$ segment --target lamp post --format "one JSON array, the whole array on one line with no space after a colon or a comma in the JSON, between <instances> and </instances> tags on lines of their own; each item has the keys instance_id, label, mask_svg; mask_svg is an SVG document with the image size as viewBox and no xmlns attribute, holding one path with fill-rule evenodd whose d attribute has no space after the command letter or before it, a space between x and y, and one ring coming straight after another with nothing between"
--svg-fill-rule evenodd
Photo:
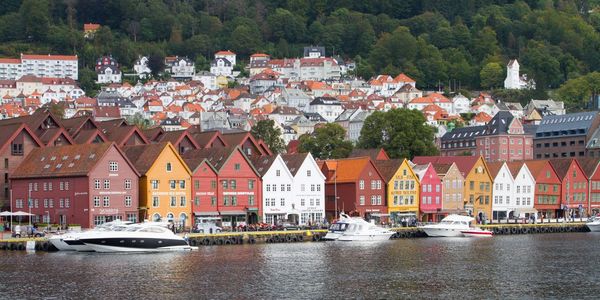
<instances>
[{"instance_id":1,"label":"lamp post","mask_svg":"<svg viewBox=\"0 0 600 300\"><path fill-rule=\"evenodd\" d=\"M338 213L337 196L337 163L336 166L334 174L334 204L335 208L334 215L334 219L338 219Z\"/></svg>"},{"instance_id":2,"label":"lamp post","mask_svg":"<svg viewBox=\"0 0 600 300\"><path fill-rule=\"evenodd\" d=\"M32 207L31 192L32 188L30 184L28 190L28 203L29 217L28 215L29 221L29 226L31 226L31 205Z\"/></svg>"}]
</instances>

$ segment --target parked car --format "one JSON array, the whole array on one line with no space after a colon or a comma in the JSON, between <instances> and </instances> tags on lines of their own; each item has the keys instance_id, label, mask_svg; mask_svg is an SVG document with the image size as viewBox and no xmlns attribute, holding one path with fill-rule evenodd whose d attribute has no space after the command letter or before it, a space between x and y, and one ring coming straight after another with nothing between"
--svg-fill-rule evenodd
<instances>
[{"instance_id":1,"label":"parked car","mask_svg":"<svg viewBox=\"0 0 600 300\"><path fill-rule=\"evenodd\" d=\"M18 225L16 226L15 226L11 236L15 238L28 237L42 237L46 236L44 231L40 231L36 228L32 226L22 226Z\"/></svg>"}]
</instances>

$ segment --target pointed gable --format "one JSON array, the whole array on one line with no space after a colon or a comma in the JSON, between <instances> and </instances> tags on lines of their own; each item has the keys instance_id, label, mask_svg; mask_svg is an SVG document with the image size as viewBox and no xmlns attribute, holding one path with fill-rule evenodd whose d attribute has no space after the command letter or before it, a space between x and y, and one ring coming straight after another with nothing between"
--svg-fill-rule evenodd
<instances>
[{"instance_id":1,"label":"pointed gable","mask_svg":"<svg viewBox=\"0 0 600 300\"><path fill-rule=\"evenodd\" d=\"M222 134L218 131L209 131L203 132L197 131L193 129L195 127L190 127L189 131L190 131L192 137L201 148L222 147L230 146L224 141Z\"/></svg>"},{"instance_id":2,"label":"pointed gable","mask_svg":"<svg viewBox=\"0 0 600 300\"><path fill-rule=\"evenodd\" d=\"M374 163L378 171L380 172L384 179L386 183L388 183L392 180L394 176L398 171L402 165L404 161L405 160L397 159L392 159L388 160L378 160L374 161Z\"/></svg>"},{"instance_id":3,"label":"pointed gable","mask_svg":"<svg viewBox=\"0 0 600 300\"><path fill-rule=\"evenodd\" d=\"M173 146L168 142L161 142L161 143L127 146L123 147L123 151L127 157L133 164L140 175L146 175L152 168L155 164L155 162L164 151L172 151L174 155L185 169L188 174L191 174L190 170L187 165L179 155Z\"/></svg>"},{"instance_id":4,"label":"pointed gable","mask_svg":"<svg viewBox=\"0 0 600 300\"><path fill-rule=\"evenodd\" d=\"M7 147L10 149L12 143L18 140L22 144L26 136L32 140L36 147L43 147L44 144L35 134L28 126L22 123L14 123L16 124L0 125L0 153L6 152Z\"/></svg>"},{"instance_id":5,"label":"pointed gable","mask_svg":"<svg viewBox=\"0 0 600 300\"><path fill-rule=\"evenodd\" d=\"M370 157L373 161L382 160L388 160L390 159L386 152L383 148L373 149L360 149L356 148L354 149L353 149L349 156L350 157L361 157L366 156Z\"/></svg>"},{"instance_id":6,"label":"pointed gable","mask_svg":"<svg viewBox=\"0 0 600 300\"><path fill-rule=\"evenodd\" d=\"M176 131L168 131L164 133L158 137L157 142L161 142L168 141L177 149L179 154L183 154L187 151L194 149L199 149L201 148L195 140L190 134L187 130L178 130Z\"/></svg>"}]
</instances>

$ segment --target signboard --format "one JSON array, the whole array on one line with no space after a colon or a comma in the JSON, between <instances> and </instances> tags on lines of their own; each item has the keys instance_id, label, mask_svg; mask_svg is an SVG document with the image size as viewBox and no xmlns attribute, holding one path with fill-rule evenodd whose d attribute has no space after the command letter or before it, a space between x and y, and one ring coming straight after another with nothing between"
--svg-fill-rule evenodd
<instances>
[{"instance_id":1,"label":"signboard","mask_svg":"<svg viewBox=\"0 0 600 300\"><path fill-rule=\"evenodd\" d=\"M254 192L223 192L223 195L254 195Z\"/></svg>"},{"instance_id":2,"label":"signboard","mask_svg":"<svg viewBox=\"0 0 600 300\"><path fill-rule=\"evenodd\" d=\"M108 209L99 209L99 214L106 215L115 215L119 213L119 210L115 208L112 208Z\"/></svg>"}]
</instances>

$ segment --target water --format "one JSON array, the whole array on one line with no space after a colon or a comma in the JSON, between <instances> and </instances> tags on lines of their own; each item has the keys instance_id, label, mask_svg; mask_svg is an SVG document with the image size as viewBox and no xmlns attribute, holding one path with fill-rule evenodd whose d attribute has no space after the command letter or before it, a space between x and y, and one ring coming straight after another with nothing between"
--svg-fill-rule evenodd
<instances>
[{"instance_id":1,"label":"water","mask_svg":"<svg viewBox=\"0 0 600 300\"><path fill-rule=\"evenodd\" d=\"M599 249L600 233L571 233L562 234L499 236L489 239L449 238L434 238L387 241L382 243L351 243L337 242L201 247L198 252L136 254L48 253L0 252L0 299L114 298L119 299L226 299L325 299L356 298L371 299L426 298L480 298L538 299L557 298L600 298L600 253Z\"/></svg>"}]
</instances>

